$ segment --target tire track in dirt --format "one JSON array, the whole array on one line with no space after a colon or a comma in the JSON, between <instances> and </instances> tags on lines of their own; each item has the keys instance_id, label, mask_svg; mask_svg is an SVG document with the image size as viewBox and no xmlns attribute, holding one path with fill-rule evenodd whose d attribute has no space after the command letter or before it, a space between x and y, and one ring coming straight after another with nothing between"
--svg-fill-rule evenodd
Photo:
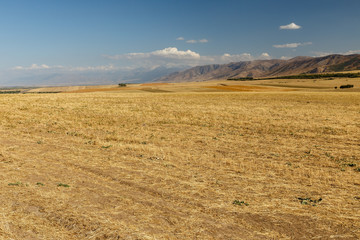
<instances>
[{"instance_id":1,"label":"tire track in dirt","mask_svg":"<svg viewBox=\"0 0 360 240\"><path fill-rule=\"evenodd\" d=\"M107 189L105 193L113 192L113 194L121 195L122 196L137 204L141 204L145 209L150 207L155 210L160 215L165 216L171 216L172 220L167 220L171 226L173 221L186 223L189 216L191 216L194 211L198 213L202 211L202 214L198 214L196 221L198 225L206 226L205 229L217 229L219 224L215 217L210 217L204 206L197 201L182 197L182 198L177 197L168 192L164 192L140 185L134 182L122 180L100 170L95 168L88 167L62 160L60 164L59 159L54 159L48 156L44 162L41 161L36 152L41 152L41 148L33 149L32 147L33 143L29 142L29 145L27 155L30 158L34 157L33 161L36 161L40 168L47 167L47 172L57 171L61 175L60 169L80 178L99 179L94 182L102 183L107 182L100 188ZM54 219L64 219L56 222L68 230L69 222L66 215L62 216L58 213L49 217L50 221L54 221ZM131 215L128 209L128 213L124 212L123 215ZM36 199L41 196L34 196L29 198ZM136 222L130 221L131 225L136 225ZM91 225L91 221L86 223L82 225ZM126 187L124 192L124 187L119 188L119 184ZM128 174L135 174L131 171L127 171ZM159 226L159 231L164 226ZM146 233L146 228L141 231ZM29 196L33 194L27 193ZM110 180L112 183L108 184Z\"/></svg>"},{"instance_id":2,"label":"tire track in dirt","mask_svg":"<svg viewBox=\"0 0 360 240\"><path fill-rule=\"evenodd\" d=\"M102 156L100 151L94 151L94 156L87 155L85 147L80 144L80 139L64 138L71 147L66 147L64 143L52 140L50 135L46 135L33 131L36 136L20 136L8 134L14 144L22 143L26 146L20 146L25 153L11 152L16 158L14 164L29 167L36 162L37 169L21 169L21 173L29 175L38 172L41 176L49 175L49 181L54 182L63 179L74 182L70 190L59 189L60 199L54 192L46 198L34 189L28 190L27 195L33 199L39 198L52 205L59 205L56 209L46 208L47 219L55 225L76 233L82 226L87 232L93 229L100 237L103 232L111 232L111 224L107 224L103 214L107 211L107 218L119 227L124 226L117 219L122 219L125 226L134 226L134 232L140 232L155 236L162 230L170 233L174 236L191 237L186 231L194 233L199 230L198 238L214 236L215 232L229 238L235 238L239 232L244 232L255 239L254 232L265 229L269 232L275 231L291 236L290 230L310 237L315 235L307 230L314 229L309 223L303 224L302 221L310 221L314 218L303 218L295 215L283 216L279 219L268 212L256 214L244 214L245 209L226 207L232 203L228 201L221 206L212 203L216 197L225 200L210 190L206 183L197 183L189 178L188 172L181 177L181 171L205 172L209 175L226 175L226 171L234 170L223 166L217 172L213 165L190 163L188 167L185 162L170 160L175 167L168 171L163 167L146 163L142 165L140 160L132 165L131 159L112 168L111 164ZM267 134L273 137L269 129L261 130L263 122L259 121L255 128L244 132L250 135L256 132L254 138ZM261 171L246 175L247 182L254 186L258 184L265 185L266 180L273 180L264 176L263 180L251 181L254 174L265 174ZM344 227L330 224L324 215L316 223L324 223L339 232L350 231ZM233 186L244 186L244 184L235 184L220 192L226 194L238 190ZM263 151L259 151L258 155L248 152L260 162L265 155ZM35 138L44 138L46 143L39 145L34 144ZM206 140L203 145L195 146L197 154L201 154L201 149L206 147ZM95 216L85 212L89 209L94 209L100 216ZM101 162L97 165L91 165L91 157ZM163 168L164 173L158 177L151 174L160 172ZM78 232L80 238L89 237L82 232ZM189 190L185 187L196 183L193 189ZM165 188L167 182L176 189ZM30 202L23 201L24 206L32 206ZM296 156L298 150L294 150L290 156ZM292 221L292 225L286 225L287 220ZM229 154L229 148L223 153L218 154ZM285 130L282 136L286 137L288 133ZM104 152L112 161L111 155ZM51 135L56 138L63 136L57 135ZM232 184L229 177L227 184ZM233 182L237 179L233 174ZM82 184L79 178L85 180ZM280 224L274 228L273 224ZM52 152L42 153L47 150ZM114 210L109 210L112 205ZM61 208L69 208L65 211ZM258 195L248 195L254 197ZM88 208L84 204L88 204Z\"/></svg>"},{"instance_id":3,"label":"tire track in dirt","mask_svg":"<svg viewBox=\"0 0 360 240\"><path fill-rule=\"evenodd\" d=\"M217 216L227 214L227 212L221 209L207 209L204 205L200 203L199 199L191 199L172 195L171 193L163 192L155 190L150 187L145 187L134 182L122 180L100 170L71 163L66 164L84 172L86 176L91 175L92 178L102 179L94 182L106 182L105 186L100 187L108 189L106 192L112 191L116 194L131 200L133 202L141 205L145 208L151 208L156 211L158 215L165 216L171 216L172 220L173 221L186 223L189 218L196 212L196 224L200 226L206 226L207 231L217 229L217 232L223 232L218 228L222 224L217 220ZM229 235L236 234L240 231L245 232L246 229L234 223L231 226L233 233ZM119 183L129 189L119 190ZM75 175L80 176L82 175L78 171ZM164 228L163 224L159 229ZM108 182L112 180L112 185ZM173 225L170 221L168 225ZM132 223L136 224L137 220ZM128 212L129 216L132 213ZM146 232L145 228L143 231Z\"/></svg>"}]
</instances>

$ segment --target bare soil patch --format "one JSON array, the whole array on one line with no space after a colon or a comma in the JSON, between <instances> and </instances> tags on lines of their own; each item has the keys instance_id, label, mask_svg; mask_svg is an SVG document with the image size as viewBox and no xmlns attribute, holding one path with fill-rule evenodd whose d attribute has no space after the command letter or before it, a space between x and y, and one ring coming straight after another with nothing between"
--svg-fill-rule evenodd
<instances>
[{"instance_id":1,"label":"bare soil patch","mask_svg":"<svg viewBox=\"0 0 360 240\"><path fill-rule=\"evenodd\" d=\"M270 87L258 86L240 85L219 85L217 86L206 86L205 88L215 89L220 90L235 91L254 92L260 92L279 91L297 91L294 89L285 89Z\"/></svg>"},{"instance_id":2,"label":"bare soil patch","mask_svg":"<svg viewBox=\"0 0 360 240\"><path fill-rule=\"evenodd\" d=\"M68 93L84 93L97 92L101 92L116 91L120 91L125 90L125 88L115 87L113 88L91 88L75 90L69 91L65 91Z\"/></svg>"},{"instance_id":3,"label":"bare soil patch","mask_svg":"<svg viewBox=\"0 0 360 240\"><path fill-rule=\"evenodd\" d=\"M169 83L145 83L140 85L141 86L158 86L165 85L169 85Z\"/></svg>"},{"instance_id":4,"label":"bare soil patch","mask_svg":"<svg viewBox=\"0 0 360 240\"><path fill-rule=\"evenodd\" d=\"M147 92L159 93L163 93L172 92L167 90L155 88L142 88L139 90Z\"/></svg>"}]
</instances>

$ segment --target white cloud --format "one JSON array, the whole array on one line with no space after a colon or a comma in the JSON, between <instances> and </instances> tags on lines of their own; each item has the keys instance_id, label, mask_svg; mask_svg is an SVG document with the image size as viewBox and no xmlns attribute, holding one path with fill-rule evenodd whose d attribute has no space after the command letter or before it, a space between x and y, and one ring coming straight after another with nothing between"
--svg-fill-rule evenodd
<instances>
[{"instance_id":1,"label":"white cloud","mask_svg":"<svg viewBox=\"0 0 360 240\"><path fill-rule=\"evenodd\" d=\"M228 53L224 53L221 57L214 57L214 58L217 63L221 63L238 62L243 61L262 60L266 60L271 59L271 56L267 53L263 53L259 56L253 56L249 53L237 54L232 55Z\"/></svg>"},{"instance_id":2,"label":"white cloud","mask_svg":"<svg viewBox=\"0 0 360 240\"><path fill-rule=\"evenodd\" d=\"M282 30L294 30L299 29L302 27L294 23L289 23L291 24L280 26L279 28Z\"/></svg>"},{"instance_id":3,"label":"white cloud","mask_svg":"<svg viewBox=\"0 0 360 240\"><path fill-rule=\"evenodd\" d=\"M182 41L185 40L184 37L180 37L176 38L176 40Z\"/></svg>"},{"instance_id":4,"label":"white cloud","mask_svg":"<svg viewBox=\"0 0 360 240\"><path fill-rule=\"evenodd\" d=\"M209 41L207 39L203 39L197 40L191 39L193 40L187 40L186 43L194 44L197 43L206 43Z\"/></svg>"},{"instance_id":5,"label":"white cloud","mask_svg":"<svg viewBox=\"0 0 360 240\"><path fill-rule=\"evenodd\" d=\"M109 56L110 55L104 55L104 57L110 59L115 60L126 59L130 60L135 59L148 59L152 58L173 59L199 59L201 55L197 53L190 50L182 51L174 47L169 47L161 50L157 50L152 52L142 53L130 53L126 54Z\"/></svg>"},{"instance_id":6,"label":"white cloud","mask_svg":"<svg viewBox=\"0 0 360 240\"><path fill-rule=\"evenodd\" d=\"M196 40L188 40L185 42L193 44L199 42Z\"/></svg>"},{"instance_id":7,"label":"white cloud","mask_svg":"<svg viewBox=\"0 0 360 240\"><path fill-rule=\"evenodd\" d=\"M278 48L296 48L302 44L300 43L286 43L288 44L274 45L273 46L273 47Z\"/></svg>"},{"instance_id":8,"label":"white cloud","mask_svg":"<svg viewBox=\"0 0 360 240\"><path fill-rule=\"evenodd\" d=\"M304 43L290 43L277 45L273 45L274 48L296 48L300 46L312 45L311 44L313 43L311 42L306 42Z\"/></svg>"},{"instance_id":9,"label":"white cloud","mask_svg":"<svg viewBox=\"0 0 360 240\"><path fill-rule=\"evenodd\" d=\"M27 66L17 66L12 69L15 70L37 70L54 69L59 69L64 67L62 66L51 66L44 64L39 65L37 64L32 64L32 65L25 67Z\"/></svg>"},{"instance_id":10,"label":"white cloud","mask_svg":"<svg viewBox=\"0 0 360 240\"><path fill-rule=\"evenodd\" d=\"M220 63L238 62L241 61L249 61L253 60L253 59L252 55L248 53L238 54L231 55L231 54L226 53L220 57L219 62Z\"/></svg>"},{"instance_id":11,"label":"white cloud","mask_svg":"<svg viewBox=\"0 0 360 240\"><path fill-rule=\"evenodd\" d=\"M266 60L271 59L271 56L267 53L262 53L259 57L259 59Z\"/></svg>"},{"instance_id":12,"label":"white cloud","mask_svg":"<svg viewBox=\"0 0 360 240\"><path fill-rule=\"evenodd\" d=\"M200 54L197 53L190 50L184 51L180 51L176 48L174 47L171 47L155 51L151 53L152 55L167 58L180 58L182 59L187 58L185 59L192 58L196 58L196 59L200 58Z\"/></svg>"},{"instance_id":13,"label":"white cloud","mask_svg":"<svg viewBox=\"0 0 360 240\"><path fill-rule=\"evenodd\" d=\"M291 57L283 56L279 59L283 60L287 60L292 58Z\"/></svg>"},{"instance_id":14,"label":"white cloud","mask_svg":"<svg viewBox=\"0 0 360 240\"><path fill-rule=\"evenodd\" d=\"M344 53L341 54L345 55L360 54L360 50L350 50Z\"/></svg>"}]
</instances>

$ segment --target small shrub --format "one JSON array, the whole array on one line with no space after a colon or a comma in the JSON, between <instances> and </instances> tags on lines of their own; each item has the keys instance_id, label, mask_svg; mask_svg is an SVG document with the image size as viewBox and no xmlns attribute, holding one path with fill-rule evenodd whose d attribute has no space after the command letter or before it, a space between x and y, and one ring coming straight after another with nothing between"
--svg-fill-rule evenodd
<instances>
[{"instance_id":1,"label":"small shrub","mask_svg":"<svg viewBox=\"0 0 360 240\"><path fill-rule=\"evenodd\" d=\"M67 187L65 188L71 187L67 184L60 183L56 186L61 187Z\"/></svg>"},{"instance_id":2,"label":"small shrub","mask_svg":"<svg viewBox=\"0 0 360 240\"><path fill-rule=\"evenodd\" d=\"M128 85L125 83L119 83L118 86L121 87L126 87Z\"/></svg>"},{"instance_id":3,"label":"small shrub","mask_svg":"<svg viewBox=\"0 0 360 240\"><path fill-rule=\"evenodd\" d=\"M349 163L345 165L347 165L347 166L351 167L355 167L358 166L354 163Z\"/></svg>"},{"instance_id":4,"label":"small shrub","mask_svg":"<svg viewBox=\"0 0 360 240\"><path fill-rule=\"evenodd\" d=\"M17 182L15 183L10 183L7 185L12 186L19 186L23 184L21 182Z\"/></svg>"},{"instance_id":5,"label":"small shrub","mask_svg":"<svg viewBox=\"0 0 360 240\"><path fill-rule=\"evenodd\" d=\"M249 204L247 202L236 200L234 200L232 204L242 206L248 206Z\"/></svg>"},{"instance_id":6,"label":"small shrub","mask_svg":"<svg viewBox=\"0 0 360 240\"><path fill-rule=\"evenodd\" d=\"M96 145L96 141L92 140L85 142L85 144L94 145Z\"/></svg>"},{"instance_id":7,"label":"small shrub","mask_svg":"<svg viewBox=\"0 0 360 240\"><path fill-rule=\"evenodd\" d=\"M112 145L108 145L104 146L101 146L101 148L106 149L112 147Z\"/></svg>"},{"instance_id":8,"label":"small shrub","mask_svg":"<svg viewBox=\"0 0 360 240\"><path fill-rule=\"evenodd\" d=\"M340 89L348 88L352 88L355 86L351 84L346 84L348 85L342 85L341 84Z\"/></svg>"},{"instance_id":9,"label":"small shrub","mask_svg":"<svg viewBox=\"0 0 360 240\"><path fill-rule=\"evenodd\" d=\"M302 197L298 198L298 199L302 205L309 205L311 204L312 206L316 206L316 203L320 203L322 200L322 198L317 199L305 198L300 198Z\"/></svg>"},{"instance_id":10,"label":"small shrub","mask_svg":"<svg viewBox=\"0 0 360 240\"><path fill-rule=\"evenodd\" d=\"M37 182L36 185L40 186L44 186L44 184L40 182Z\"/></svg>"}]
</instances>

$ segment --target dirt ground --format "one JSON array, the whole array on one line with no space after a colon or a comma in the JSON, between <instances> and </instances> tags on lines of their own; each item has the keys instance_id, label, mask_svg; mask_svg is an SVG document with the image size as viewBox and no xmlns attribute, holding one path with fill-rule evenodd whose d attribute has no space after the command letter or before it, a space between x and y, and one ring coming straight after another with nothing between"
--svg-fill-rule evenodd
<instances>
[{"instance_id":1,"label":"dirt ground","mask_svg":"<svg viewBox=\"0 0 360 240\"><path fill-rule=\"evenodd\" d=\"M360 239L360 92L322 92L295 91L245 92L170 92L172 84L143 87L166 87L169 92L143 91L134 92L114 91L75 93L0 95L0 239L246 239Z\"/></svg>"}]
</instances>

